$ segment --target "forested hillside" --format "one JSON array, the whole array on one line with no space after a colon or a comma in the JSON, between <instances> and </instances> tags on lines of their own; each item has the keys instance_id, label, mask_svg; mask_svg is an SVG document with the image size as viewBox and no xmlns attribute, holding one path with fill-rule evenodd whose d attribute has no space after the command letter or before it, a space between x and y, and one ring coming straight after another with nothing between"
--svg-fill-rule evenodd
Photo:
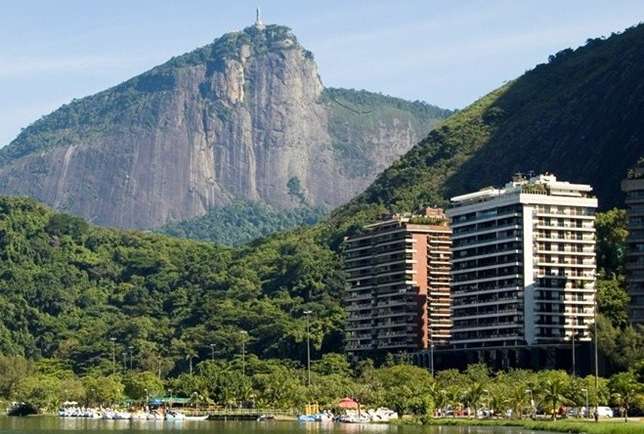
<instances>
[{"instance_id":1,"label":"forested hillside","mask_svg":"<svg viewBox=\"0 0 644 434\"><path fill-rule=\"evenodd\" d=\"M205 216L195 218L160 227L159 232L178 237L207 241L230 246L238 246L275 232L282 231L303 225L311 226L324 216L325 212L324 208L312 208L305 206L288 210L277 210L268 205L256 202L237 201L229 206L210 209Z\"/></svg>"},{"instance_id":2,"label":"forested hillside","mask_svg":"<svg viewBox=\"0 0 644 434\"><path fill-rule=\"evenodd\" d=\"M218 357L239 353L242 340L246 340L247 350L263 357L288 357L300 360L304 354L305 321L301 312L312 309L316 314L311 327L314 351L340 350L344 315L338 301L342 285L335 255L301 231L294 231L238 251L209 244L157 235L93 227L77 217L59 214L29 199L1 198L0 206L0 354L24 355L30 358L59 357L79 372L110 362L112 336L116 339L119 358L131 345L136 367L155 371L160 360L165 372L186 369L188 355L209 357L212 343Z\"/></svg>"},{"instance_id":3,"label":"forested hillside","mask_svg":"<svg viewBox=\"0 0 644 434\"><path fill-rule=\"evenodd\" d=\"M565 180L592 184L603 209L621 205L620 181L644 152L644 52L644 25L640 25L605 39L589 39L585 46L575 49L566 49L550 57L548 63L540 65L513 81L492 92L453 116L387 170L361 195L348 206L341 208L336 214L341 220L373 204L382 204L397 209L411 209L432 204L445 204L449 196L477 190L488 185L503 185L516 172L550 172Z\"/></svg>"}]
</instances>

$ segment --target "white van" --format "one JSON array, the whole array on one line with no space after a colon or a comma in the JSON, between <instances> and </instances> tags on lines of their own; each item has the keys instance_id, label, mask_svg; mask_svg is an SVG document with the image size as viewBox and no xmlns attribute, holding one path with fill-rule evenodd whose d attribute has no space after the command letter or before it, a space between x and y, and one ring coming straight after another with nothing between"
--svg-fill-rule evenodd
<instances>
[{"instance_id":1,"label":"white van","mask_svg":"<svg viewBox=\"0 0 644 434\"><path fill-rule=\"evenodd\" d=\"M597 407L598 416L601 417L607 417L611 418L614 416L613 412L611 408L606 406L601 406ZM595 410L591 408L591 413Z\"/></svg>"}]
</instances>

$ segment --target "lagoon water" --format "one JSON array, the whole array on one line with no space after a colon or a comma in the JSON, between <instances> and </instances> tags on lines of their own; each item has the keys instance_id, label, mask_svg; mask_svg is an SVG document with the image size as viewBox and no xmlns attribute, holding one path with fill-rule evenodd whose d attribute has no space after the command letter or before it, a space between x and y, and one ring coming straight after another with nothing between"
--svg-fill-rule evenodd
<instances>
[{"instance_id":1,"label":"lagoon water","mask_svg":"<svg viewBox=\"0 0 644 434\"><path fill-rule=\"evenodd\" d=\"M46 416L33 416L31 417L0 417L0 434L73 434L78 433L107 434L147 434L155 432L189 434L355 434L544 434L544 432L511 427L478 427L434 426L428 427L406 426L336 424L328 424L268 421L264 422L233 422L197 421L167 422L141 421L119 421L76 419L68 419Z\"/></svg>"}]
</instances>

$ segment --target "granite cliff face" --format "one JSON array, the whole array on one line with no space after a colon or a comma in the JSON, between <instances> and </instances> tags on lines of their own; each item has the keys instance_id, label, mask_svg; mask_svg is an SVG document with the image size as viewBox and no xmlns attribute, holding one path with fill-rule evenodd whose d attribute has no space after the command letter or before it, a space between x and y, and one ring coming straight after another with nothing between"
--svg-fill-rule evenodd
<instances>
[{"instance_id":1,"label":"granite cliff face","mask_svg":"<svg viewBox=\"0 0 644 434\"><path fill-rule=\"evenodd\" d=\"M324 88L311 53L303 48L288 28L279 26L253 26L240 32L227 34L206 46L174 59L115 87L89 97L74 101L32 124L0 152L0 194L26 195L99 224L124 227L151 228L205 214L211 208L224 206L238 199L261 202L282 210L301 206L332 207L344 203L368 186L375 176L426 135L436 121L450 112L425 104L412 103L371 93Z\"/></svg>"}]
</instances>

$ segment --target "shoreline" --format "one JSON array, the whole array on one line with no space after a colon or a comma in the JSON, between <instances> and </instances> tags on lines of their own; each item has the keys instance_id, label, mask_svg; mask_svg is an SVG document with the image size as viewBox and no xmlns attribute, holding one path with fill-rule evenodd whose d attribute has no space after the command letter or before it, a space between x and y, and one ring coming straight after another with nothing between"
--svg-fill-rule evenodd
<instances>
[{"instance_id":1,"label":"shoreline","mask_svg":"<svg viewBox=\"0 0 644 434\"><path fill-rule=\"evenodd\" d=\"M554 421L550 420L542 420L500 419L462 419L435 418L416 422L424 426L496 426L519 427L532 430L582 434L580 433L593 434L644 434L644 423L641 419L635 418L625 423L622 419L612 420L600 420L598 423L593 421L568 419ZM405 424L410 422L402 420L398 423Z\"/></svg>"},{"instance_id":2,"label":"shoreline","mask_svg":"<svg viewBox=\"0 0 644 434\"><path fill-rule=\"evenodd\" d=\"M644 434L644 418L633 418L627 422L617 418L606 420L601 420L597 423L589 420L566 419L554 421L550 420L494 419L446 418L435 418L422 420L418 418L407 418L385 423L394 426L413 425L423 427L440 426L503 427L517 427L536 431L566 433L581 434ZM297 422L296 418L287 418L281 417L273 419L274 422L282 423L287 422ZM58 417L53 414L41 414L26 416L24 418L37 417ZM2 413L0 417L6 418L12 417Z\"/></svg>"}]
</instances>

